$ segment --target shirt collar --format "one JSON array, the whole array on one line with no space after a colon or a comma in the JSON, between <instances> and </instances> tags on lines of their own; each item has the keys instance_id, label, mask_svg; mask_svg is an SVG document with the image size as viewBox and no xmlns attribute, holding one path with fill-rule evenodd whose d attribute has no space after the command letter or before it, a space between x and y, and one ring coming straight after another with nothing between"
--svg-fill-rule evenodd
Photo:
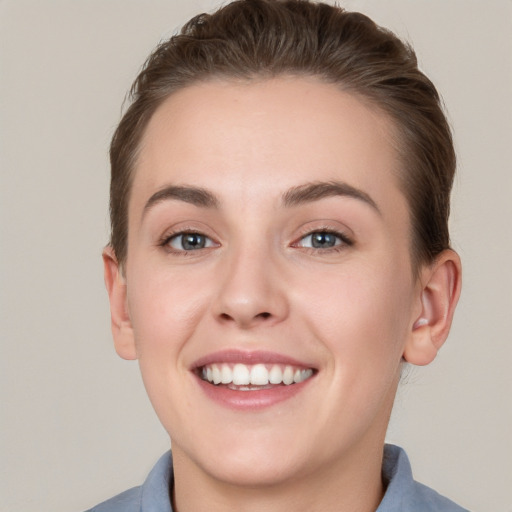
<instances>
[{"instance_id":1,"label":"shirt collar","mask_svg":"<svg viewBox=\"0 0 512 512\"><path fill-rule=\"evenodd\" d=\"M173 487L173 471L172 456L169 450L158 461L149 474L142 486L140 501L140 512L173 512L171 501L171 490Z\"/></svg>"}]
</instances>

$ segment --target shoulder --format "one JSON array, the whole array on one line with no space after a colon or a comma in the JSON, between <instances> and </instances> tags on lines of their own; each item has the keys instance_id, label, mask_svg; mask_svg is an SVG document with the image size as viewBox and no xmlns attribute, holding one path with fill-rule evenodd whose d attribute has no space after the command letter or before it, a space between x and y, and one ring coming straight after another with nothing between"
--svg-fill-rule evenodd
<instances>
[{"instance_id":1,"label":"shoulder","mask_svg":"<svg viewBox=\"0 0 512 512\"><path fill-rule=\"evenodd\" d=\"M418 482L414 482L415 485L414 500L418 507L422 507L415 510L438 512L469 512L447 498L439 494L432 489Z\"/></svg>"},{"instance_id":2,"label":"shoulder","mask_svg":"<svg viewBox=\"0 0 512 512\"><path fill-rule=\"evenodd\" d=\"M386 444L384 453L383 468L383 479L387 484L386 492L377 512L407 512L413 510L417 512L469 512L423 484L416 482L413 478L411 467L405 451L396 446Z\"/></svg>"},{"instance_id":3,"label":"shoulder","mask_svg":"<svg viewBox=\"0 0 512 512\"><path fill-rule=\"evenodd\" d=\"M88 510L87 512L172 512L171 497L171 490L173 486L173 470L171 453L167 452L158 461L149 474L145 481L141 486L130 489Z\"/></svg>"},{"instance_id":4,"label":"shoulder","mask_svg":"<svg viewBox=\"0 0 512 512\"><path fill-rule=\"evenodd\" d=\"M88 510L87 512L139 512L140 510L141 487L135 487L128 490Z\"/></svg>"}]
</instances>

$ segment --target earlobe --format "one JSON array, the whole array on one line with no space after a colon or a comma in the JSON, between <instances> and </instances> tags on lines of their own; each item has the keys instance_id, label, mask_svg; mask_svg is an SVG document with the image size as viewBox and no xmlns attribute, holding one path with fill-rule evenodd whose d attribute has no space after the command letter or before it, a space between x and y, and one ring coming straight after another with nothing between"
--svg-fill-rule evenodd
<instances>
[{"instance_id":1,"label":"earlobe","mask_svg":"<svg viewBox=\"0 0 512 512\"><path fill-rule=\"evenodd\" d=\"M407 362L417 365L426 365L433 361L448 335L457 303L460 295L461 283L461 265L459 256L453 250L444 250L432 265L424 268L421 273L421 287L419 299L421 307L419 315L412 319L411 333L404 349L403 357Z\"/></svg>"},{"instance_id":2,"label":"earlobe","mask_svg":"<svg viewBox=\"0 0 512 512\"><path fill-rule=\"evenodd\" d=\"M119 356L125 359L132 360L137 359L137 356L134 337L127 304L127 287L125 278L112 248L108 245L103 251L102 255L104 266L104 279L109 298L111 314L111 327L115 349Z\"/></svg>"}]
</instances>

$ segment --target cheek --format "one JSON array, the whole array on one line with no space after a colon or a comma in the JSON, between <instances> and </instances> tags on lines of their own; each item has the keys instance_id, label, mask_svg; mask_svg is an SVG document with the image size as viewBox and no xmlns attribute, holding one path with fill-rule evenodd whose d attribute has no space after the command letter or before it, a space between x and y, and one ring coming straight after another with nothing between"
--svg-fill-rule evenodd
<instances>
[{"instance_id":1,"label":"cheek","mask_svg":"<svg viewBox=\"0 0 512 512\"><path fill-rule=\"evenodd\" d=\"M326 424L335 420L337 430L342 423L355 439L373 424L379 426L384 430L393 401L400 373L402 353L408 330L411 295L410 282L399 264L394 264L389 258L386 263L354 261L342 268L327 269L303 279L303 293L294 295L296 309L302 313L297 317L303 332L310 333L312 342L321 344L327 365L323 374L324 397L315 414ZM330 448L335 450L336 439L333 438Z\"/></svg>"},{"instance_id":2,"label":"cheek","mask_svg":"<svg viewBox=\"0 0 512 512\"><path fill-rule=\"evenodd\" d=\"M138 272L133 272L133 280L129 281L128 292L128 306L138 352L139 359L143 359L146 355L178 352L190 337L199 319L204 313L207 291L207 286L199 286L199 277L192 282L184 273L167 271L163 269L156 271L141 271L142 266L138 266Z\"/></svg>"},{"instance_id":3,"label":"cheek","mask_svg":"<svg viewBox=\"0 0 512 512\"><path fill-rule=\"evenodd\" d=\"M186 377L187 369L183 362L183 357L197 328L198 323L205 313L205 287L194 286L184 273L170 273L166 268L155 270L140 264L128 286L128 302L141 374L149 398L162 424L167 428L170 435L174 432L171 427L179 432L186 429L187 419L193 414L193 406L185 387L189 381Z\"/></svg>"},{"instance_id":4,"label":"cheek","mask_svg":"<svg viewBox=\"0 0 512 512\"><path fill-rule=\"evenodd\" d=\"M307 321L316 335L336 357L335 364L344 364L349 360L351 365L382 366L387 362L393 366L400 361L408 329L411 304L411 283L400 264L389 261L385 264L376 264L369 262L348 265L343 269L331 269L304 282L301 300Z\"/></svg>"}]
</instances>

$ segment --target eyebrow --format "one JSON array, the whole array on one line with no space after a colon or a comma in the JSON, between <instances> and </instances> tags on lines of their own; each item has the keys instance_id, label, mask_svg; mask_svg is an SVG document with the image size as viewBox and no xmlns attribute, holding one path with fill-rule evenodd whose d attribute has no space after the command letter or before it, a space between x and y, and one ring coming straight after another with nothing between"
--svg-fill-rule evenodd
<instances>
[{"instance_id":1,"label":"eyebrow","mask_svg":"<svg viewBox=\"0 0 512 512\"><path fill-rule=\"evenodd\" d=\"M339 196L343 196L353 198L362 201L372 207L377 213L382 214L375 201L365 192L346 183L338 181L330 181L328 182L317 182L309 183L292 188L283 195L283 204L288 207L298 206L307 203L330 197Z\"/></svg>"},{"instance_id":2,"label":"eyebrow","mask_svg":"<svg viewBox=\"0 0 512 512\"><path fill-rule=\"evenodd\" d=\"M212 193L205 189L199 187L187 186L170 185L158 191L151 196L145 204L142 216L144 217L148 210L149 210L157 204L166 200L179 200L203 208L218 208L219 204L218 200Z\"/></svg>"},{"instance_id":3,"label":"eyebrow","mask_svg":"<svg viewBox=\"0 0 512 512\"><path fill-rule=\"evenodd\" d=\"M374 200L365 192L346 183L338 181L330 181L328 182L316 182L308 183L294 187L285 192L282 197L282 202L285 207L293 207L330 197L341 196L353 198L360 200L372 207L377 213L381 214L380 210ZM203 208L219 208L219 201L215 195L206 189L199 187L183 185L169 185L158 191L149 198L144 207L142 218L153 207L159 203L168 200L176 200L185 202Z\"/></svg>"}]
</instances>

